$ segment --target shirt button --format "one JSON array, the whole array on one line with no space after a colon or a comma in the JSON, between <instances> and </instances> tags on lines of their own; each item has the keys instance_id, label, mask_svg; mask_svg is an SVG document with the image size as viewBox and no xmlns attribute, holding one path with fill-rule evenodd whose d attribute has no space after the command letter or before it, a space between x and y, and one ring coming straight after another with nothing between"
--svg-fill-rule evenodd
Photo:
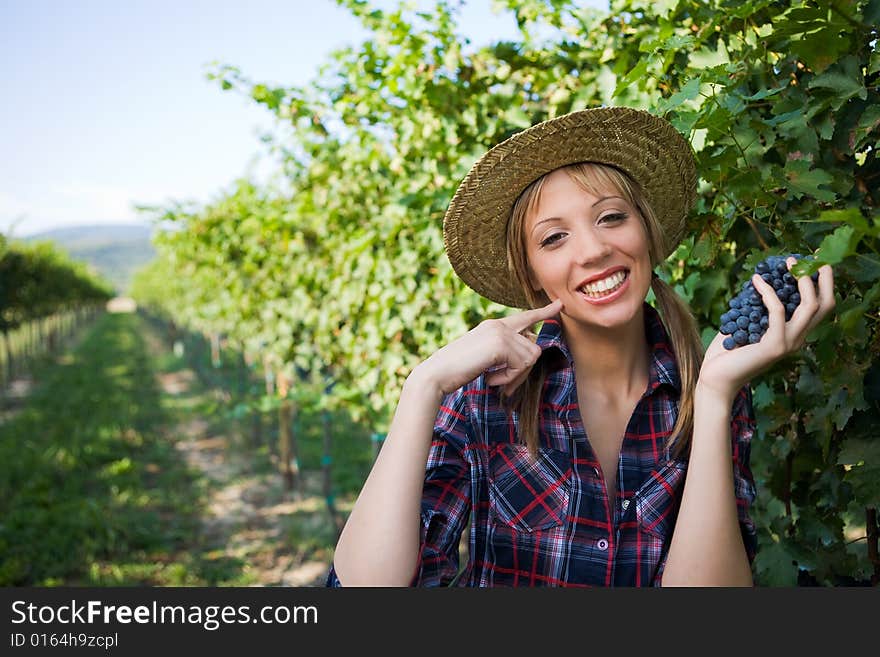
<instances>
[{"instance_id":1,"label":"shirt button","mask_svg":"<svg viewBox=\"0 0 880 657\"><path fill-rule=\"evenodd\" d=\"M598 477L599 477L600 473L599 468L594 466L593 469L592 467L595 476Z\"/></svg>"},{"instance_id":2,"label":"shirt button","mask_svg":"<svg viewBox=\"0 0 880 657\"><path fill-rule=\"evenodd\" d=\"M608 542L605 538L597 540L597 548L603 551L608 549Z\"/></svg>"},{"instance_id":3,"label":"shirt button","mask_svg":"<svg viewBox=\"0 0 880 657\"><path fill-rule=\"evenodd\" d=\"M630 503L630 500L628 499L624 499L622 502L622 508L625 512L626 511Z\"/></svg>"}]
</instances>

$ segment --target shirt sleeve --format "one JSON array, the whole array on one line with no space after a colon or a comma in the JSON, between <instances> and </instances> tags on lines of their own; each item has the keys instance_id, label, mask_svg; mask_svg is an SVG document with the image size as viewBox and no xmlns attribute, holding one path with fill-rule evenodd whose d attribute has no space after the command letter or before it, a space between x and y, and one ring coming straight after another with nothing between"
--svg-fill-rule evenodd
<instances>
[{"instance_id":1,"label":"shirt sleeve","mask_svg":"<svg viewBox=\"0 0 880 657\"><path fill-rule=\"evenodd\" d=\"M435 423L433 437L428 457L421 507L420 551L418 567L412 581L412 586L447 586L454 580L459 570L459 540L470 516L471 504L470 465L466 457L471 425L467 401L467 389L461 389L444 397Z\"/></svg>"},{"instance_id":2,"label":"shirt sleeve","mask_svg":"<svg viewBox=\"0 0 880 657\"><path fill-rule=\"evenodd\" d=\"M470 426L464 390L459 390L444 397L436 419L427 462L420 517L420 550L418 566L410 586L446 586L455 579L459 568L459 542L462 531L470 515L470 468L465 456ZM325 587L343 587L332 563L325 582Z\"/></svg>"},{"instance_id":3,"label":"shirt sleeve","mask_svg":"<svg viewBox=\"0 0 880 657\"><path fill-rule=\"evenodd\" d=\"M757 552L757 534L756 527L750 515L750 510L756 498L756 489L753 475L750 466L751 441L755 433L756 424L752 402L751 388L747 385L738 393L733 405L731 417L731 432L735 490L737 511L743 539L749 562L753 562Z\"/></svg>"}]
</instances>

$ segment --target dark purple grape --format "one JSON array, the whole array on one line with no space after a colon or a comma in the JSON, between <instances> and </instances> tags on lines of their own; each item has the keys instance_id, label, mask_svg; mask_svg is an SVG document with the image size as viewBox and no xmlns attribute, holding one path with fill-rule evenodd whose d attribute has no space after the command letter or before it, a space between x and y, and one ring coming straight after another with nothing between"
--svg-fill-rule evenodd
<instances>
[{"instance_id":1,"label":"dark purple grape","mask_svg":"<svg viewBox=\"0 0 880 657\"><path fill-rule=\"evenodd\" d=\"M724 348L730 350L741 345L758 343L769 326L768 311L750 278L741 287L741 291L728 302L729 309L720 318L720 332L728 337L723 342ZM754 271L776 291L777 296L783 304L786 321L790 320L801 301L796 279L788 270L786 259L791 256L799 260L804 257L800 254L790 254L789 256L771 255L755 265ZM819 276L815 273L810 276L815 283Z\"/></svg>"}]
</instances>

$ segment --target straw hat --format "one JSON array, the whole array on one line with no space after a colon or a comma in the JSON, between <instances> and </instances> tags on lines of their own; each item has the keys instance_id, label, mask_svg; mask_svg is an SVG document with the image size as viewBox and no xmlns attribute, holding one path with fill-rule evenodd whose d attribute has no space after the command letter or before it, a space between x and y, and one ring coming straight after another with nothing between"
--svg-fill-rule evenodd
<instances>
[{"instance_id":1,"label":"straw hat","mask_svg":"<svg viewBox=\"0 0 880 657\"><path fill-rule=\"evenodd\" d=\"M696 198L696 177L693 153L687 141L666 121L644 111L620 107L581 110L540 123L514 135L490 150L475 163L456 191L444 218L444 239L447 255L457 275L470 287L484 297L508 306L526 308L528 303L508 264L506 248L507 224L515 201L527 186L543 175L560 167L579 162L597 162L612 165L624 171L639 185L667 235L669 254L684 236L686 217Z\"/></svg>"}]
</instances>

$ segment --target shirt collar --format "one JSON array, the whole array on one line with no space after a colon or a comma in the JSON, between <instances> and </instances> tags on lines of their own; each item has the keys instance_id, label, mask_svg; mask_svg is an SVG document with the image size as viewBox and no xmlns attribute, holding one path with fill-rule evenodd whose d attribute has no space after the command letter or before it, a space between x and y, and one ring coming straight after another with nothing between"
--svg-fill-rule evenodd
<instances>
[{"instance_id":1,"label":"shirt collar","mask_svg":"<svg viewBox=\"0 0 880 657\"><path fill-rule=\"evenodd\" d=\"M647 391L651 392L664 383L670 386L680 393L681 387L677 364L674 355L667 332L656 309L645 302L643 306L644 312L645 336L651 355L649 367L649 383ZM558 350L570 367L572 363L572 356L563 336L561 323L557 318L545 320L539 333L536 344L542 349L542 353L549 355L548 350Z\"/></svg>"}]
</instances>

